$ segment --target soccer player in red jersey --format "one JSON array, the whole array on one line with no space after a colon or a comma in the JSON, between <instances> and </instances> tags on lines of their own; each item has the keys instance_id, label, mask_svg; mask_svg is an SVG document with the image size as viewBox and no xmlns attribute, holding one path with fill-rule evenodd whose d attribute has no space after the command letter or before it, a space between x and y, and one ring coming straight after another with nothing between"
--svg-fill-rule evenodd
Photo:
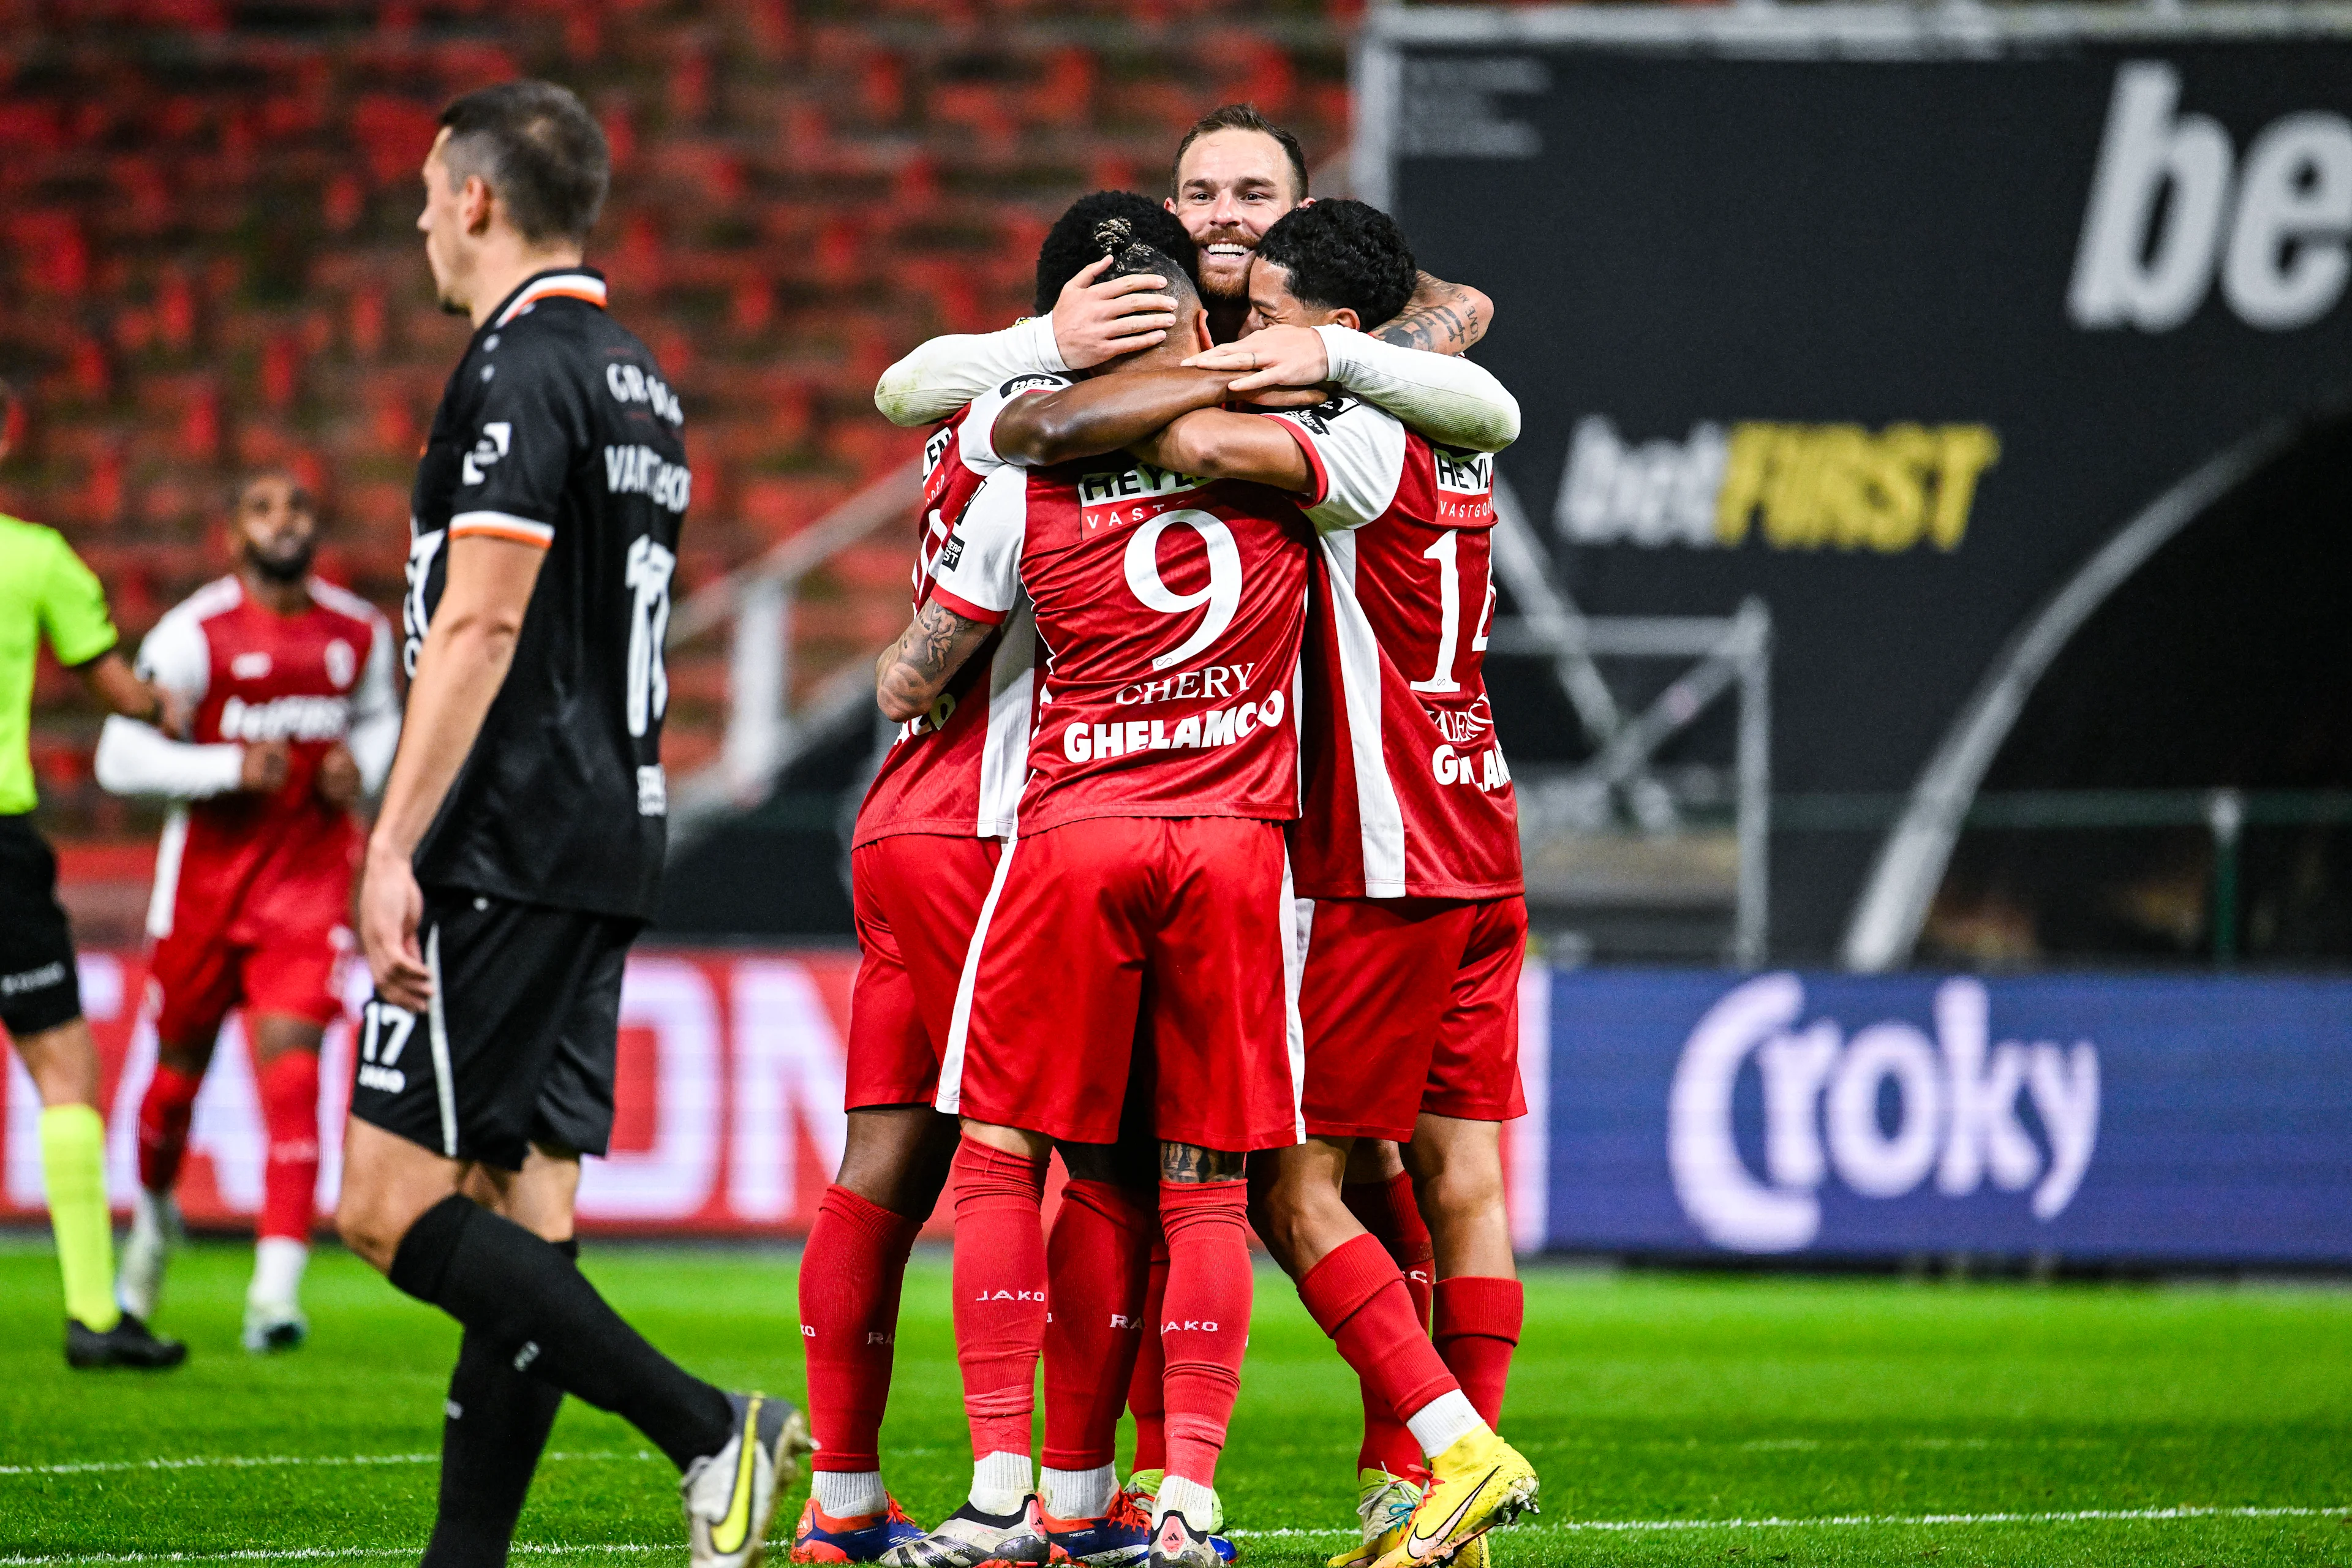
<instances>
[{"instance_id":1,"label":"soccer player in red jersey","mask_svg":"<svg viewBox=\"0 0 2352 1568\"><path fill-rule=\"evenodd\" d=\"M925 1533L907 1519L882 1483L877 1437L889 1387L900 1285L911 1242L943 1190L958 1141L955 1120L933 1109L961 963L1006 837L1012 833L1027 765L1036 639L1025 601L982 641L923 710L901 721L860 809L852 844L853 898L860 947L846 1062L848 1127L840 1173L821 1201L800 1269L800 1309L808 1360L810 1421L818 1444L812 1490L792 1547L795 1562L868 1562ZM920 542L912 586L918 616L933 595L934 572L973 494L1002 461L989 447L990 418L972 419L974 405L961 411L927 443ZM1097 1259L1096 1278L1133 1320L1139 1309L1101 1259L1125 1259L1141 1249L1132 1233L1150 1220L1112 1173L1105 1152L1069 1148L1064 1156L1072 1176L1051 1245ZM1036 288L1046 310L1072 274L1100 256L1089 238L1095 223L1110 216L1168 221L1139 196L1102 192L1074 204L1042 247ZM1049 1381L1072 1359L1058 1343L1048 1355Z\"/></svg>"},{"instance_id":2,"label":"soccer player in red jersey","mask_svg":"<svg viewBox=\"0 0 2352 1568\"><path fill-rule=\"evenodd\" d=\"M1040 314L999 332L933 339L892 367L877 385L876 405L895 422L908 426L955 416L971 399L1024 374L1066 373L1161 344L1174 318L1157 276L1106 276L1107 258L1076 275ZM1244 323L1248 256L1269 226L1308 197L1307 165L1296 138L1244 106L1228 105L1202 119L1178 145L1166 206L1181 223L1193 245L1213 337L1230 337ZM1329 360L1327 378L1391 411L1431 440L1487 451L1507 445L1517 432L1517 406L1479 367L1415 350L1456 355L1479 340L1491 318L1491 305L1475 291L1422 274L1401 313ZM1360 1150L1347 1196L1408 1271L1425 1306L1430 1241L1392 1149L1366 1142ZM1145 1334L1134 1366L1135 1470L1128 1489L1149 1500L1164 1453L1164 1433L1156 1400L1160 1371L1157 1336ZM1054 1386L1049 1352L1047 1493L1055 1512L1091 1510L1097 1488L1074 1480L1068 1500L1059 1495L1055 1466L1054 1416L1066 1406ZM1123 1345L1105 1332L1080 1359L1106 1363L1122 1359ZM1080 1314L1055 1314L1055 1334L1086 1340L1089 1324ZM1164 1247L1152 1266L1147 1303L1157 1303L1164 1274ZM1383 1401L1368 1392L1366 1412L1394 1431ZM1322 393L1296 394L1292 401L1318 403Z\"/></svg>"},{"instance_id":3,"label":"soccer player in red jersey","mask_svg":"<svg viewBox=\"0 0 2352 1568\"><path fill-rule=\"evenodd\" d=\"M883 661L879 699L890 717L918 714L1025 592L1046 657L1017 837L1002 858L963 971L938 1104L964 1120L958 1156L957 1333L977 1458L971 1500L919 1547L890 1555L902 1568L945 1568L1050 1556L1029 1478L1030 1388L1043 1339L1048 1264L1036 1219L1050 1146L1113 1142L1136 1073L1148 1071L1162 1167L1158 1208L1171 1258L1163 1323L1170 1454L1155 1506L1150 1561L1214 1566L1210 1490L1238 1381L1249 1306L1243 1155L1297 1139L1292 899L1281 826L1297 813L1296 664L1304 619L1310 531L1288 500L1257 487L1207 486L1126 457L1071 462L1223 396L1222 377L1172 370L1178 354L1207 344L1205 313L1188 280L1178 280L1178 331L1080 385L1022 375L980 402L967 421L1012 468L989 478L939 556L931 601ZM1097 231L1118 274L1182 275L1123 224Z\"/></svg>"},{"instance_id":4,"label":"soccer player in red jersey","mask_svg":"<svg viewBox=\"0 0 2352 1568\"><path fill-rule=\"evenodd\" d=\"M1517 1079L1517 984L1526 930L1510 773L1496 743L1481 668L1490 589L1491 458L1434 447L1379 409L1343 395L1313 409L1267 416L1197 411L1138 449L1155 461L1204 477L1290 485L1302 452L1312 470L1306 508L1323 541L1305 703L1307 805L1293 838L1301 894L1314 897L1300 1000L1307 1054L1303 1143L1268 1159L1263 1205L1268 1244L1297 1279L1308 1309L1404 1425L1432 1474L1425 1491L1407 1486L1394 1509L1367 1510L1365 1544L1335 1563L1421 1563L1454 1553L1533 1502L1535 1473L1494 1431L1518 1320L1518 1294L1501 1198L1499 1122L1524 1112ZM1357 321L1391 311L1414 277L1410 250L1384 214L1344 200L1297 210L1268 229L1251 265L1252 321L1275 329L1191 362L1225 373L1282 360L1284 385L1322 380L1295 361L1344 355ZM1430 1348L1395 1263L1343 1202L1342 1182L1356 1139L1403 1141L1435 1231L1440 1348ZM1263 370L1234 384L1238 394L1271 379Z\"/></svg>"},{"instance_id":5,"label":"soccer player in red jersey","mask_svg":"<svg viewBox=\"0 0 2352 1568\"><path fill-rule=\"evenodd\" d=\"M310 575L319 524L310 494L289 472L266 469L236 486L230 528L236 568L167 612L142 645L139 673L189 705L194 717L185 741L129 718L109 720L96 757L97 776L109 790L171 799L149 920L159 1058L139 1112L140 1190L116 1287L123 1310L143 1318L153 1310L180 1221L172 1194L185 1150L194 1102L227 1011L244 1009L268 1139L263 1203L243 1331L245 1347L257 1352L298 1346L307 1331L298 1296L310 1235L319 1168L318 1057L324 1026L341 1013L340 972L353 943L347 921L360 838L352 805L383 784L400 730L391 634L383 616L352 594Z\"/></svg>"}]
</instances>

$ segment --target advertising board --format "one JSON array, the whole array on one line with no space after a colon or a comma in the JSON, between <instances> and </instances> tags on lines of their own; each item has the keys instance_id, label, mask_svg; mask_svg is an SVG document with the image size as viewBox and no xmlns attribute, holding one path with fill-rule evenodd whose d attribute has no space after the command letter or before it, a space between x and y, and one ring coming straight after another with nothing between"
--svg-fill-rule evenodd
<instances>
[{"instance_id":1,"label":"advertising board","mask_svg":"<svg viewBox=\"0 0 2352 1568\"><path fill-rule=\"evenodd\" d=\"M1360 58L1356 189L1399 216L1424 268L1487 290L1496 324L1477 353L1520 398L1526 432L1498 461L1573 603L1591 616L1726 616L1753 596L1771 616L1771 784L1776 795L1909 800L1895 826L1781 823L1771 838L1771 954L1879 970L1906 962L1969 801L2040 675L2099 605L2170 541L2352 395L2352 39L2338 11L2202 7L1374 7ZM1503 716L1516 765L1575 731ZM2273 507L2247 526L2309 530L2316 521Z\"/></svg>"},{"instance_id":2,"label":"advertising board","mask_svg":"<svg viewBox=\"0 0 2352 1568\"><path fill-rule=\"evenodd\" d=\"M1956 1253L2105 1262L2352 1263L2352 980L2040 974L2009 978L1588 970L1553 979L1547 1243L1554 1248L1657 1255L1864 1259Z\"/></svg>"}]
</instances>

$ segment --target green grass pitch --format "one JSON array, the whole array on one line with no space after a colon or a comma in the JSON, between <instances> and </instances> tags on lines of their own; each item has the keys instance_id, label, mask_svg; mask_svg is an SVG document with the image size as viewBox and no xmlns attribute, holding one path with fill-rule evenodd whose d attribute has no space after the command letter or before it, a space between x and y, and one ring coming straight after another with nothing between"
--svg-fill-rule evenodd
<instances>
[{"instance_id":1,"label":"green grass pitch","mask_svg":"<svg viewBox=\"0 0 2352 1568\"><path fill-rule=\"evenodd\" d=\"M1590 1273L1537 1268L1505 1426L1542 1471L1544 1514L1496 1538L1496 1562L1509 1568L1592 1563L2352 1563L2352 1296L2319 1289L2080 1287ZM114 1561L413 1561L430 1527L440 1402L456 1330L331 1249L312 1267L310 1347L274 1361L247 1357L234 1342L248 1252L201 1245L178 1259L163 1321L194 1347L188 1366L164 1377L67 1373L47 1248L19 1241L0 1248L0 1565ZM1355 1387L1279 1276L1261 1271L1250 1363L1220 1484L1250 1565L1312 1568L1351 1521ZM583 1267L651 1339L715 1381L801 1394L793 1253L590 1245ZM683 1561L673 1476L616 1418L568 1404L519 1532L519 1563ZM886 1460L890 1483L919 1519L953 1507L968 1477L941 1253L925 1251L909 1272Z\"/></svg>"}]
</instances>

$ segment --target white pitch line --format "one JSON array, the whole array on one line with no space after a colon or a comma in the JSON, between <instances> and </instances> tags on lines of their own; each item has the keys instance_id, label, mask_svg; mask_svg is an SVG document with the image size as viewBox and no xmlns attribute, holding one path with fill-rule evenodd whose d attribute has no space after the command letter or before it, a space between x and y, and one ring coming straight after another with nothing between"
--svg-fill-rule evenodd
<instances>
[{"instance_id":1,"label":"white pitch line","mask_svg":"<svg viewBox=\"0 0 2352 1568\"><path fill-rule=\"evenodd\" d=\"M2180 1506L2157 1509L1750 1518L1667 1521L1574 1521L1514 1527L1539 1533L1632 1532L1835 1528L1881 1528L2095 1522L2155 1522L2204 1519L2294 1519L2352 1515L2352 1506ZM46 1568L70 1563L131 1563L344 1561L415 1556L419 1547L375 1547L259 1549L195 1552L0 1555L0 1568ZM676 1551L676 1542L662 1543L518 1544L511 1551L519 1556L580 1554L635 1555ZM1241 1539L1312 1539L1354 1537L1356 1531L1276 1528L1228 1531ZM319 1459L222 1459L209 1462L222 1464L417 1462L438 1456L413 1455ZM546 1456L568 1458L625 1458L615 1454L585 1453Z\"/></svg>"},{"instance_id":2,"label":"white pitch line","mask_svg":"<svg viewBox=\"0 0 2352 1568\"><path fill-rule=\"evenodd\" d=\"M337 1467L437 1463L439 1453L411 1453L343 1456L275 1456L161 1458L140 1460L68 1462L47 1465L0 1465L0 1476L63 1476L91 1473L173 1470L217 1468L233 1468L295 1467ZM541 1455L542 1461L624 1458L632 1456L616 1452L557 1452Z\"/></svg>"},{"instance_id":3,"label":"white pitch line","mask_svg":"<svg viewBox=\"0 0 2352 1568\"><path fill-rule=\"evenodd\" d=\"M2239 1519L2309 1518L2352 1515L2352 1504L2334 1507L2188 1506L2135 1510L2092 1510L2027 1512L1949 1513L1733 1518L1710 1520L1636 1521L1564 1521L1514 1526L1514 1532L1634 1532L1733 1530L2027 1524L2113 1521L2160 1521L2212 1518ZM1227 1531L1235 1539L1357 1537L1360 1531L1341 1530L1272 1529Z\"/></svg>"},{"instance_id":4,"label":"white pitch line","mask_svg":"<svg viewBox=\"0 0 2352 1568\"><path fill-rule=\"evenodd\" d=\"M250 1549L205 1552L97 1553L76 1552L70 1555L0 1555L0 1564L9 1568L39 1568L68 1563L127 1563L341 1561L383 1558L415 1558L422 1547ZM656 1546L634 1543L597 1543L579 1545L515 1544L509 1550L516 1556L574 1554L640 1555L677 1551L677 1542Z\"/></svg>"}]
</instances>

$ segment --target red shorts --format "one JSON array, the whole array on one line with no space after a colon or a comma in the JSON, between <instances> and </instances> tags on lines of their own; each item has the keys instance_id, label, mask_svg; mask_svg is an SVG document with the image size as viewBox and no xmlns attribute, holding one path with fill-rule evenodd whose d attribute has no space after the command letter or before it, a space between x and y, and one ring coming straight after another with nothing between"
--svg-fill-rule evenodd
<instances>
[{"instance_id":1,"label":"red shorts","mask_svg":"<svg viewBox=\"0 0 2352 1568\"><path fill-rule=\"evenodd\" d=\"M175 1046L212 1041L227 1012L240 1006L250 1019L265 1016L288 1016L325 1026L341 1015L341 981L343 963L355 946L351 931L338 922L309 939L276 939L263 945L247 945L223 941L215 933L182 929L156 942L150 954L150 974L160 994L156 1026L159 1039Z\"/></svg>"},{"instance_id":2,"label":"red shorts","mask_svg":"<svg viewBox=\"0 0 2352 1568\"><path fill-rule=\"evenodd\" d=\"M1297 947L1285 836L1279 823L1232 817L1106 817L1071 822L1020 839L1006 854L972 944L937 1103L940 1110L1076 1142L1116 1142L1131 1068L1153 1072L1155 1136L1234 1152L1297 1142ZM1139 1038L1150 1061L1135 1063Z\"/></svg>"},{"instance_id":3,"label":"red shorts","mask_svg":"<svg viewBox=\"0 0 2352 1568\"><path fill-rule=\"evenodd\" d=\"M1307 1132L1318 1137L1410 1140L1420 1112L1473 1121L1507 1121L1527 1114L1517 1068L1517 991L1527 940L1527 913L1522 897L1482 900L1335 899L1313 901L1298 1006L1307 1051L1303 1110Z\"/></svg>"},{"instance_id":4,"label":"red shorts","mask_svg":"<svg viewBox=\"0 0 2352 1568\"><path fill-rule=\"evenodd\" d=\"M853 987L845 1077L845 1108L929 1103L939 1091L940 1064L966 952L1002 851L999 840L965 836L903 833L860 845L851 851L853 907L861 960Z\"/></svg>"}]
</instances>

